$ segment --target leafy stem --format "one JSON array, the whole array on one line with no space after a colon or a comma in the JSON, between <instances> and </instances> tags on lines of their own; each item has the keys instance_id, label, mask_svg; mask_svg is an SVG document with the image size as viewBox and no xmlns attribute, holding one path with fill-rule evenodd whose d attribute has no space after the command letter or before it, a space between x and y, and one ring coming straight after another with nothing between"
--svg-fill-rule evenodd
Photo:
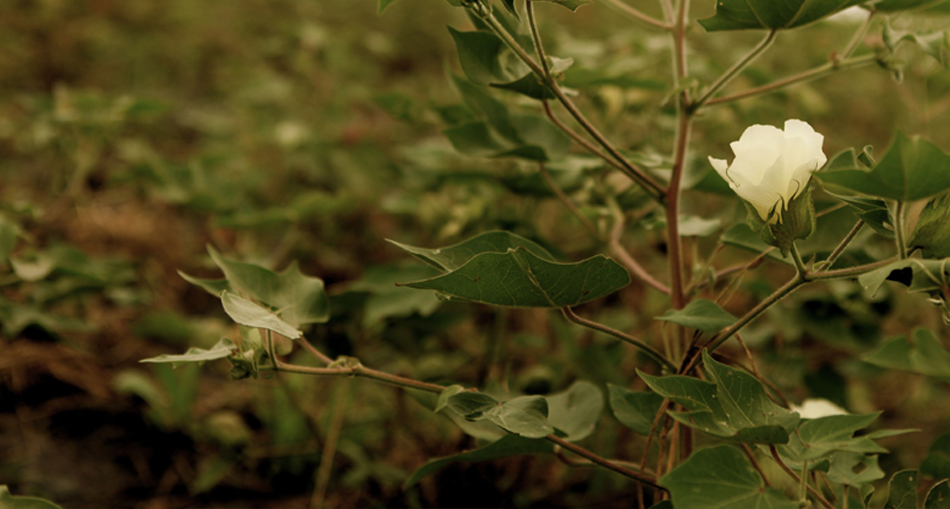
<instances>
[{"instance_id":1,"label":"leafy stem","mask_svg":"<svg viewBox=\"0 0 950 509\"><path fill-rule=\"evenodd\" d=\"M871 271L885 266L897 260L897 257L892 257L887 259L864 265L834 270L824 270L817 272L812 272L805 275L805 280L808 282L825 280L846 279L854 278Z\"/></svg>"},{"instance_id":2,"label":"leafy stem","mask_svg":"<svg viewBox=\"0 0 950 509\"><path fill-rule=\"evenodd\" d=\"M796 244L792 243L790 251L797 271L799 276L803 276L807 274L807 269Z\"/></svg>"},{"instance_id":3,"label":"leafy stem","mask_svg":"<svg viewBox=\"0 0 950 509\"><path fill-rule=\"evenodd\" d=\"M785 472L797 482L801 483L802 479L783 461L775 446L770 443L769 448L773 458ZM835 509L833 505L811 486L806 483L804 485L809 493L810 493L824 506L828 509ZM808 476L807 473L803 467L802 477Z\"/></svg>"},{"instance_id":4,"label":"leafy stem","mask_svg":"<svg viewBox=\"0 0 950 509\"><path fill-rule=\"evenodd\" d=\"M770 307L792 292L806 282L806 274L802 272L798 272L796 276L770 295L751 310L744 315L732 325L720 332L706 343L705 347L710 353L714 351L751 321L758 317ZM701 349L693 353L687 362L684 363L679 372L685 374L691 371L700 357Z\"/></svg>"},{"instance_id":5,"label":"leafy stem","mask_svg":"<svg viewBox=\"0 0 950 509\"><path fill-rule=\"evenodd\" d=\"M667 207L666 211L671 298L674 309L682 309L685 305L683 273L682 242L679 232L679 208L682 178L685 169L693 118L690 108L690 94L688 89L683 89L679 94L677 105L677 129L673 157L673 167L669 185L666 194ZM673 33L673 49L675 66L674 73L674 84L678 87L683 79L687 76L686 26L690 0L680 0L676 14L676 21Z\"/></svg>"},{"instance_id":6,"label":"leafy stem","mask_svg":"<svg viewBox=\"0 0 950 509\"><path fill-rule=\"evenodd\" d=\"M654 18L628 5L620 0L604 0L609 4L621 12L639 21L654 27L664 30L669 30L673 28L670 25Z\"/></svg>"},{"instance_id":7,"label":"leafy stem","mask_svg":"<svg viewBox=\"0 0 950 509\"><path fill-rule=\"evenodd\" d=\"M565 306L561 310L566 319L572 322L583 326L609 335L640 348L645 353L666 369L672 372L675 371L675 366L660 353L648 345L637 339L627 334L599 323L580 317L569 307Z\"/></svg>"},{"instance_id":8,"label":"leafy stem","mask_svg":"<svg viewBox=\"0 0 950 509\"><path fill-rule=\"evenodd\" d=\"M493 31L544 83L581 126L613 157L620 163L623 172L632 180L642 187L655 199L662 202L665 196L664 191L660 185L655 182L640 168L634 165L620 153L618 149L597 130L562 90L554 77L545 72L545 68L538 64L519 44L487 9L482 8L473 11L486 22ZM531 29L535 34L538 28L532 23Z\"/></svg>"},{"instance_id":9,"label":"leafy stem","mask_svg":"<svg viewBox=\"0 0 950 509\"><path fill-rule=\"evenodd\" d=\"M873 21L875 12L876 12L872 5L869 15L852 37L843 51L842 50L841 58L848 58L857 49L867 33Z\"/></svg>"},{"instance_id":10,"label":"leafy stem","mask_svg":"<svg viewBox=\"0 0 950 509\"><path fill-rule=\"evenodd\" d=\"M823 263L818 270L823 271L828 269L834 264L850 243L853 240L863 227L866 224L864 220L859 220L852 229Z\"/></svg>"},{"instance_id":11,"label":"leafy stem","mask_svg":"<svg viewBox=\"0 0 950 509\"><path fill-rule=\"evenodd\" d=\"M564 440L552 434L544 437L549 441L554 443L565 449L570 451L608 469L637 480L642 483L649 485L660 490L667 491L666 489L656 484L656 480L646 475L624 467L612 461L603 458L589 451Z\"/></svg>"},{"instance_id":12,"label":"leafy stem","mask_svg":"<svg viewBox=\"0 0 950 509\"><path fill-rule=\"evenodd\" d=\"M793 76L742 92L727 96L711 99L706 102L706 106L733 102L743 99L777 91L789 86L822 78L842 70L858 68L876 63L877 57L873 54L862 55L862 56L833 61Z\"/></svg>"},{"instance_id":13,"label":"leafy stem","mask_svg":"<svg viewBox=\"0 0 950 509\"><path fill-rule=\"evenodd\" d=\"M778 30L774 29L768 33L766 37L747 54L743 58L738 61L710 86L708 90L696 101L690 107L694 112L699 109L737 76L752 62L769 48L775 40Z\"/></svg>"},{"instance_id":14,"label":"leafy stem","mask_svg":"<svg viewBox=\"0 0 950 509\"><path fill-rule=\"evenodd\" d=\"M895 239L897 246L899 259L906 259L908 255L904 229L905 202L898 200L896 203L894 215L894 225Z\"/></svg>"},{"instance_id":15,"label":"leafy stem","mask_svg":"<svg viewBox=\"0 0 950 509\"><path fill-rule=\"evenodd\" d=\"M283 363L274 354L273 358L275 371L281 371L315 375L359 376L394 385L439 394L446 390L446 386L419 381L368 368L357 362L338 361L325 368L317 368ZM645 474L625 467L618 462L604 458L590 451L566 441L552 434L544 437L549 441L598 465L663 491L668 491L656 483L656 479ZM307 350L317 351L311 344ZM321 353L318 357L328 358ZM301 336L300 340L307 344ZM338 366L334 364L343 364Z\"/></svg>"},{"instance_id":16,"label":"leafy stem","mask_svg":"<svg viewBox=\"0 0 950 509\"><path fill-rule=\"evenodd\" d=\"M624 247L620 241L624 229L625 221L623 213L620 209L615 200L610 199L610 207L615 217L609 240L609 244L614 254L624 266L651 287L662 293L669 295L671 289L652 276L643 266L638 263Z\"/></svg>"},{"instance_id":17,"label":"leafy stem","mask_svg":"<svg viewBox=\"0 0 950 509\"><path fill-rule=\"evenodd\" d=\"M554 179L543 162L538 162L539 173L551 189L559 199L588 231L595 239L602 240L602 237L597 228L581 211L577 206Z\"/></svg>"}]
</instances>

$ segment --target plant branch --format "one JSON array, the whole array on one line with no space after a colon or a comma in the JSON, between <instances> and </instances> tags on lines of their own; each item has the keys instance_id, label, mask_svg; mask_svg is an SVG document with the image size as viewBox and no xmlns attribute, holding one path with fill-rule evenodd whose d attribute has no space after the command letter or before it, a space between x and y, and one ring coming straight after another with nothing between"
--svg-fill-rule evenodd
<instances>
[{"instance_id":1,"label":"plant branch","mask_svg":"<svg viewBox=\"0 0 950 509\"><path fill-rule=\"evenodd\" d=\"M646 354L667 369L675 372L675 366L660 353L648 345L629 335L605 325L580 317L569 307L565 306L561 310L566 319L572 322L583 326L609 335L640 348Z\"/></svg>"},{"instance_id":2,"label":"plant branch","mask_svg":"<svg viewBox=\"0 0 950 509\"><path fill-rule=\"evenodd\" d=\"M593 144L574 131L554 115L547 100L542 100L543 107L547 116L555 125L576 142L595 155L601 158L606 162L621 172L626 172L626 169L616 160L598 148Z\"/></svg>"},{"instance_id":3,"label":"plant branch","mask_svg":"<svg viewBox=\"0 0 950 509\"><path fill-rule=\"evenodd\" d=\"M643 13L636 9L619 0L604 0L609 4L621 12L636 20L657 28L664 30L669 30L673 28L671 26L663 22Z\"/></svg>"},{"instance_id":4,"label":"plant branch","mask_svg":"<svg viewBox=\"0 0 950 509\"><path fill-rule=\"evenodd\" d=\"M873 21L875 11L872 6L869 15L852 37L843 51L840 58L846 58L850 57L864 39Z\"/></svg>"},{"instance_id":5,"label":"plant branch","mask_svg":"<svg viewBox=\"0 0 950 509\"><path fill-rule=\"evenodd\" d=\"M721 346L722 344L740 330L751 321L758 317L770 307L776 303L806 282L804 273L799 273L791 280L774 292L733 324L716 335L707 342L705 348L711 353ZM701 349L698 349L689 360L680 369L679 374L687 374L693 368L700 357Z\"/></svg>"},{"instance_id":6,"label":"plant branch","mask_svg":"<svg viewBox=\"0 0 950 509\"><path fill-rule=\"evenodd\" d=\"M588 467L597 466L598 464L590 460L584 459L577 459L568 457L564 452L561 447L555 447L555 456L563 463L572 467ZM609 462L624 467L634 469L640 469L640 465L636 463L628 461L613 459L608 460ZM655 478L655 473L650 469L645 469L644 471Z\"/></svg>"},{"instance_id":7,"label":"plant branch","mask_svg":"<svg viewBox=\"0 0 950 509\"><path fill-rule=\"evenodd\" d=\"M808 282L816 281L854 278L877 269L885 266L898 260L896 256L887 259L864 265L834 270L825 270L818 272L812 272L805 275L805 280Z\"/></svg>"},{"instance_id":8,"label":"plant branch","mask_svg":"<svg viewBox=\"0 0 950 509\"><path fill-rule=\"evenodd\" d=\"M683 273L682 242L679 232L679 208L682 178L686 165L687 154L692 126L692 114L690 110L690 93L685 89L680 92L677 107L677 129L673 157L673 168L666 196L667 207L666 211L671 298L674 309L682 309L685 305ZM677 87L688 74L685 32L690 0L680 0L678 7L677 16L673 38L674 59L675 63L674 83Z\"/></svg>"},{"instance_id":9,"label":"plant branch","mask_svg":"<svg viewBox=\"0 0 950 509\"><path fill-rule=\"evenodd\" d=\"M547 81L551 79L551 73L547 61L540 36L537 23L535 17L533 5L533 0L526 0L525 5L530 29L536 49L538 58L541 64L543 72L543 78Z\"/></svg>"},{"instance_id":10,"label":"plant branch","mask_svg":"<svg viewBox=\"0 0 950 509\"><path fill-rule=\"evenodd\" d=\"M552 434L545 437L548 441L552 442L573 453L583 457L591 461L608 469L621 474L658 489L668 491L657 484L655 479L641 473L624 467L564 440Z\"/></svg>"},{"instance_id":11,"label":"plant branch","mask_svg":"<svg viewBox=\"0 0 950 509\"><path fill-rule=\"evenodd\" d=\"M620 241L625 223L623 214L618 207L611 207L617 209L615 212L616 219L610 236L609 243L612 250L615 255L627 268L647 284L662 293L669 295L670 289L655 278L638 263L623 246Z\"/></svg>"},{"instance_id":12,"label":"plant branch","mask_svg":"<svg viewBox=\"0 0 950 509\"><path fill-rule=\"evenodd\" d=\"M547 169L543 162L538 162L539 170L542 177L555 194L560 200L581 223L595 239L602 240L602 238L596 227L580 210L577 206L556 182Z\"/></svg>"},{"instance_id":13,"label":"plant branch","mask_svg":"<svg viewBox=\"0 0 950 509\"><path fill-rule=\"evenodd\" d=\"M363 377L403 387L435 393L441 393L447 387L439 385L418 381L368 368L359 364L351 366L345 366L318 368L296 365L277 361L277 370L289 372L322 376L340 376Z\"/></svg>"},{"instance_id":14,"label":"plant branch","mask_svg":"<svg viewBox=\"0 0 950 509\"><path fill-rule=\"evenodd\" d=\"M895 239L897 246L899 259L903 260L907 258L908 254L905 237L904 226L904 217L905 203L899 199L896 203L894 217L894 225Z\"/></svg>"},{"instance_id":15,"label":"plant branch","mask_svg":"<svg viewBox=\"0 0 950 509\"><path fill-rule=\"evenodd\" d=\"M819 272L829 269L834 264L850 243L853 240L863 227L866 224L864 220L859 220L852 229L818 269Z\"/></svg>"},{"instance_id":16,"label":"plant branch","mask_svg":"<svg viewBox=\"0 0 950 509\"><path fill-rule=\"evenodd\" d=\"M827 63L812 69L793 76L742 92L727 96L711 99L706 102L706 106L731 102L763 94L774 92L793 85L806 82L825 77L838 71L863 67L874 63L878 60L874 53Z\"/></svg>"},{"instance_id":17,"label":"plant branch","mask_svg":"<svg viewBox=\"0 0 950 509\"><path fill-rule=\"evenodd\" d=\"M804 276L808 273L807 269L796 244L793 242L790 249L793 260L797 271L800 276Z\"/></svg>"},{"instance_id":18,"label":"plant branch","mask_svg":"<svg viewBox=\"0 0 950 509\"><path fill-rule=\"evenodd\" d=\"M586 118L563 91L555 78L545 73L545 69L534 60L507 31L490 12L484 12L484 9L475 11L515 54L528 65L535 74L542 79L545 84L581 126L610 154L621 164L624 173L642 187L655 199L662 202L664 198L664 191L662 187L651 179L643 170L634 165L619 152ZM531 28L536 32L536 26Z\"/></svg>"},{"instance_id":19,"label":"plant branch","mask_svg":"<svg viewBox=\"0 0 950 509\"><path fill-rule=\"evenodd\" d=\"M759 473L767 487L771 487L771 484L768 478L765 474L760 464L751 448L746 444L742 444L743 449L756 471Z\"/></svg>"},{"instance_id":20,"label":"plant branch","mask_svg":"<svg viewBox=\"0 0 950 509\"><path fill-rule=\"evenodd\" d=\"M795 480L795 481L800 483L802 480L794 471L789 468L781 458L775 446L770 444L769 448L773 458L785 472ZM806 484L808 491L824 506L828 509L835 509L833 505L811 486ZM802 475L807 475L804 471Z\"/></svg>"},{"instance_id":21,"label":"plant branch","mask_svg":"<svg viewBox=\"0 0 950 509\"><path fill-rule=\"evenodd\" d=\"M329 357L321 352L317 349L302 336L297 340L305 349L324 363L329 365L334 361Z\"/></svg>"},{"instance_id":22,"label":"plant branch","mask_svg":"<svg viewBox=\"0 0 950 509\"><path fill-rule=\"evenodd\" d=\"M771 46L776 37L778 30L774 29L768 33L766 37L747 54L743 58L738 61L710 86L708 90L695 102L690 106L694 112L699 109L737 76L753 61Z\"/></svg>"}]
</instances>

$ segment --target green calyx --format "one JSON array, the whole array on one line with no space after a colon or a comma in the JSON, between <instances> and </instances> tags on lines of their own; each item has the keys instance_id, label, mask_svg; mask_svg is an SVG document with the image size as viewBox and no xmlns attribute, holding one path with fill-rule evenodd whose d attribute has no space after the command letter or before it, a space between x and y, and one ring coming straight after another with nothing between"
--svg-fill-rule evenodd
<instances>
[{"instance_id":1,"label":"green calyx","mask_svg":"<svg viewBox=\"0 0 950 509\"><path fill-rule=\"evenodd\" d=\"M787 256L795 240L808 238L815 231L816 213L811 194L812 190L811 181L806 189L788 202L786 209L779 215L778 210L783 204L778 202L770 214L769 219L776 215L780 218L774 223L763 220L754 207L743 199L748 211L748 223L753 230L759 232L763 241L768 244L779 248L784 256Z\"/></svg>"}]
</instances>

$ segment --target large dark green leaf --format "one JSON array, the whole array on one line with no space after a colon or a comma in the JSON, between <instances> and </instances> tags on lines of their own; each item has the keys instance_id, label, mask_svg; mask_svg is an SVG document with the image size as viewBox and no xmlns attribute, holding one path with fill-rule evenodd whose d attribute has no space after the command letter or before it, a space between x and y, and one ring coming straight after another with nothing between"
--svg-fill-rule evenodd
<instances>
[{"instance_id":1,"label":"large dark green leaf","mask_svg":"<svg viewBox=\"0 0 950 509\"><path fill-rule=\"evenodd\" d=\"M542 259L552 262L556 261L554 257L541 246L530 240L507 231L492 231L483 233L457 244L441 248L431 249L412 246L389 240L393 244L408 252L417 258L441 270L450 272L463 266L476 256L488 252L507 253L509 249L522 248Z\"/></svg>"},{"instance_id":2,"label":"large dark green leaf","mask_svg":"<svg viewBox=\"0 0 950 509\"><path fill-rule=\"evenodd\" d=\"M917 494L918 474L917 470L909 469L895 473L889 482L889 493L888 500L884 507L886 509L917 509Z\"/></svg>"},{"instance_id":3,"label":"large dark green leaf","mask_svg":"<svg viewBox=\"0 0 950 509\"><path fill-rule=\"evenodd\" d=\"M665 398L657 393L632 391L612 384L608 384L610 406L615 417L623 424L637 433L644 436L648 434Z\"/></svg>"},{"instance_id":4,"label":"large dark green leaf","mask_svg":"<svg viewBox=\"0 0 950 509\"><path fill-rule=\"evenodd\" d=\"M865 362L886 368L912 372L933 377L950 382L950 354L928 329L919 328L914 331L912 338L899 337L888 341L883 344L874 351L867 354L862 357Z\"/></svg>"},{"instance_id":5,"label":"large dark green leaf","mask_svg":"<svg viewBox=\"0 0 950 509\"><path fill-rule=\"evenodd\" d=\"M770 400L762 384L753 376L740 370L729 367L714 360L704 350L703 355L705 369L711 382L684 376L653 377L638 371L642 379L657 393L685 407L689 412L668 412L670 416L686 425L699 429L707 434L744 443L783 444L788 442L790 432L799 421L799 415L777 405Z\"/></svg>"},{"instance_id":6,"label":"large dark green leaf","mask_svg":"<svg viewBox=\"0 0 950 509\"><path fill-rule=\"evenodd\" d=\"M854 437L855 432L868 426L878 417L879 413L858 415L836 415L807 420L800 425L797 433L793 435L788 445L778 446L780 454L798 465L803 461L815 460L837 451L844 451L858 453L884 453L888 451L877 444L867 436Z\"/></svg>"},{"instance_id":7,"label":"large dark green leaf","mask_svg":"<svg viewBox=\"0 0 950 509\"><path fill-rule=\"evenodd\" d=\"M815 174L825 186L830 186L833 190L844 189L861 194L883 198L908 202L931 197L950 189L950 156L934 145L918 137L909 138L898 131L897 137L887 153L871 171L861 169L839 170L819 172Z\"/></svg>"},{"instance_id":8,"label":"large dark green leaf","mask_svg":"<svg viewBox=\"0 0 950 509\"><path fill-rule=\"evenodd\" d=\"M446 296L495 305L519 307L556 307L573 306L605 296L629 284L629 275L625 269L615 262L601 255L576 263L554 263L541 258L524 248L511 248L505 253L490 252L479 254L457 269L435 278L404 284L413 288L435 290Z\"/></svg>"},{"instance_id":9,"label":"large dark green leaf","mask_svg":"<svg viewBox=\"0 0 950 509\"><path fill-rule=\"evenodd\" d=\"M659 484L669 489L673 505L677 509L798 509L798 503L789 500L776 490L766 487L761 476L752 466L743 453L731 446L721 445L697 451L684 462L660 479Z\"/></svg>"},{"instance_id":10,"label":"large dark green leaf","mask_svg":"<svg viewBox=\"0 0 950 509\"><path fill-rule=\"evenodd\" d=\"M830 463L826 475L829 480L834 483L860 487L867 485L885 476L885 472L879 468L877 455L867 455L855 452L842 451L834 453L830 456Z\"/></svg>"},{"instance_id":11,"label":"large dark green leaf","mask_svg":"<svg viewBox=\"0 0 950 509\"><path fill-rule=\"evenodd\" d=\"M417 483L422 479L452 464L459 462L488 461L510 457L531 454L548 454L553 453L553 444L543 439L530 439L515 435L508 435L484 447L452 456L435 459L429 461L410 476L403 485L403 489L407 489Z\"/></svg>"},{"instance_id":12,"label":"large dark green leaf","mask_svg":"<svg viewBox=\"0 0 950 509\"><path fill-rule=\"evenodd\" d=\"M593 383L581 381L575 383L565 392L543 397L547 400L548 410L547 421L558 430L564 433L563 439L569 441L576 441L588 437L594 430L603 408L604 402L600 391Z\"/></svg>"},{"instance_id":13,"label":"large dark green leaf","mask_svg":"<svg viewBox=\"0 0 950 509\"><path fill-rule=\"evenodd\" d=\"M950 509L950 481L944 480L939 482L932 487L926 497L924 505L924 509Z\"/></svg>"},{"instance_id":14,"label":"large dark green leaf","mask_svg":"<svg viewBox=\"0 0 950 509\"><path fill-rule=\"evenodd\" d=\"M655 318L659 320L668 321L687 327L695 328L707 332L712 332L720 330L736 322L736 318L724 310L717 303L704 299L696 299L680 310L669 310L662 316Z\"/></svg>"},{"instance_id":15,"label":"large dark green leaf","mask_svg":"<svg viewBox=\"0 0 950 509\"><path fill-rule=\"evenodd\" d=\"M755 29L788 29L808 24L855 5L865 2L866 0L718 0L716 4L716 15L698 22L708 31Z\"/></svg>"},{"instance_id":16,"label":"large dark green leaf","mask_svg":"<svg viewBox=\"0 0 950 509\"><path fill-rule=\"evenodd\" d=\"M937 438L932 444L928 451L928 454L922 463L920 468L923 473L927 474L936 479L950 478L950 433L946 433Z\"/></svg>"}]
</instances>

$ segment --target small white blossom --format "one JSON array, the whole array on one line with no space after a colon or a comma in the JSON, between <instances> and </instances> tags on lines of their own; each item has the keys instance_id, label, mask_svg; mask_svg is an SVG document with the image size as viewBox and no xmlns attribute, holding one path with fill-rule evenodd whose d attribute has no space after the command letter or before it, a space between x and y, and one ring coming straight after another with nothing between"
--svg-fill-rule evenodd
<instances>
[{"instance_id":1,"label":"small white blossom","mask_svg":"<svg viewBox=\"0 0 950 509\"><path fill-rule=\"evenodd\" d=\"M791 410L799 413L802 419L813 419L836 415L848 415L848 412L826 399L814 398L816 399L806 399L801 406L791 404Z\"/></svg>"},{"instance_id":2,"label":"small white blossom","mask_svg":"<svg viewBox=\"0 0 950 509\"><path fill-rule=\"evenodd\" d=\"M725 159L708 158L714 168L729 184L736 193L755 208L762 220L773 224L781 220L781 216L791 200L806 189L812 174L828 161L822 150L823 136L815 132L809 123L793 119L785 122L784 131L773 126L755 125L748 127L739 140L730 144L736 157L730 166Z\"/></svg>"}]
</instances>

